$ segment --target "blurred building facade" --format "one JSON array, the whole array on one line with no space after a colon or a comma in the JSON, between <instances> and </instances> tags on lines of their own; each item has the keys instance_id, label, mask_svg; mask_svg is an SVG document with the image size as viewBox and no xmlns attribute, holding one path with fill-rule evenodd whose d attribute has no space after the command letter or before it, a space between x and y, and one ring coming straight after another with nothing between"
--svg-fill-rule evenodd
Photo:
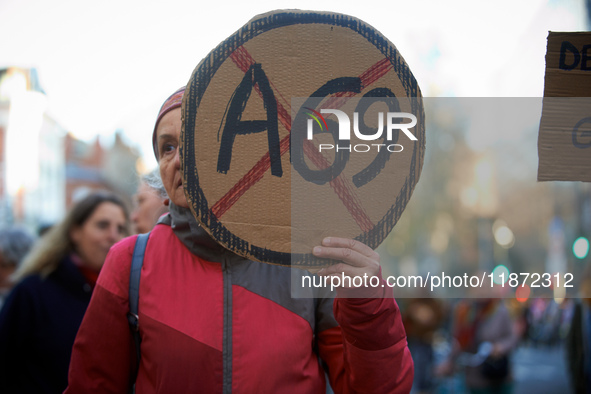
<instances>
[{"instance_id":1,"label":"blurred building facade","mask_svg":"<svg viewBox=\"0 0 591 394\"><path fill-rule=\"evenodd\" d=\"M64 131L58 123L46 113L47 102L45 93L41 87L35 69L25 69L14 67L0 70L0 224L18 223L34 228L41 223L53 223L64 214L64 187L65 181L63 169L64 158L63 153L63 139Z\"/></svg>"},{"instance_id":2,"label":"blurred building facade","mask_svg":"<svg viewBox=\"0 0 591 394\"><path fill-rule=\"evenodd\" d=\"M77 139L47 113L47 97L40 85L36 70L12 67L0 70L0 226L15 224L24 225L35 231L40 227L52 224L60 220L72 203L94 190L110 190L129 200L137 185L136 165L140 156L137 150L125 143L121 132L117 132L114 142L109 148L102 145L97 137L94 142L88 143Z\"/></svg>"},{"instance_id":3,"label":"blurred building facade","mask_svg":"<svg viewBox=\"0 0 591 394\"><path fill-rule=\"evenodd\" d=\"M112 146L107 149L100 142L98 136L93 142L89 143L79 140L69 133L65 134L65 203L67 207L80 198L94 190L109 190L125 198L133 195L137 186L137 175L136 164L139 159L139 152L125 143L120 132L117 132Z\"/></svg>"}]
</instances>

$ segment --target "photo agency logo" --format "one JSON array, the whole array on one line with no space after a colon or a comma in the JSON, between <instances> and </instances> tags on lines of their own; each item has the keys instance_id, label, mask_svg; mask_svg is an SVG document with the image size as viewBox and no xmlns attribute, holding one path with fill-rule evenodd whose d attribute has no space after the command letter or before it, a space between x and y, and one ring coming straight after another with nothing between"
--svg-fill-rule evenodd
<instances>
[{"instance_id":1,"label":"photo agency logo","mask_svg":"<svg viewBox=\"0 0 591 394\"><path fill-rule=\"evenodd\" d=\"M420 116L413 112L423 109L419 98L396 98L389 89L377 88L367 97L312 96L307 98L294 98L291 105L296 109L292 120L290 152L293 167L303 179L319 185L330 182L337 177L346 169L350 171L357 169L352 179L355 186L360 187L368 183L382 171L392 156L396 156L399 163L410 160L420 144Z\"/></svg>"},{"instance_id":2,"label":"photo agency logo","mask_svg":"<svg viewBox=\"0 0 591 394\"><path fill-rule=\"evenodd\" d=\"M403 152L404 146L396 142L398 138L397 132L402 131L406 137L412 141L417 141L416 137L410 130L417 125L417 120L416 116L410 113L402 112L379 112L377 118L378 127L369 134L361 131L360 126L360 116L359 112L353 112L353 122L352 127L354 135L357 139L369 142L365 143L351 144L351 122L349 117L346 112L336 109L328 109L322 108L319 112L309 107L303 107L305 114L309 116L307 120L307 140L314 140L314 124L318 125L321 133L332 133L323 114L335 115L338 122L338 137L334 144L324 143L318 144L318 151L320 152L329 150L365 153L374 150L377 152L384 149L391 153ZM371 141L378 141L383 139L384 143L369 143ZM404 122L404 120L410 120L410 122ZM384 128L386 134L384 139Z\"/></svg>"}]
</instances>

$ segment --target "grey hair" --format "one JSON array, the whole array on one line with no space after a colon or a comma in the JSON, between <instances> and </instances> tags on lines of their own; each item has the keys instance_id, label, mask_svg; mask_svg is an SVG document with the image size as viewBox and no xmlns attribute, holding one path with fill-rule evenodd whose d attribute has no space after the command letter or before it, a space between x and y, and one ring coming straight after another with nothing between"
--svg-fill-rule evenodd
<instances>
[{"instance_id":1,"label":"grey hair","mask_svg":"<svg viewBox=\"0 0 591 394\"><path fill-rule=\"evenodd\" d=\"M160 174L159 167L156 168L147 174L143 175L141 179L146 185L155 190L162 199L169 198L163 184Z\"/></svg>"},{"instance_id":2,"label":"grey hair","mask_svg":"<svg viewBox=\"0 0 591 394\"><path fill-rule=\"evenodd\" d=\"M35 240L35 238L28 232L23 229L17 228L0 229L0 254L6 264L18 266L23 259L27 254L31 248Z\"/></svg>"}]
</instances>

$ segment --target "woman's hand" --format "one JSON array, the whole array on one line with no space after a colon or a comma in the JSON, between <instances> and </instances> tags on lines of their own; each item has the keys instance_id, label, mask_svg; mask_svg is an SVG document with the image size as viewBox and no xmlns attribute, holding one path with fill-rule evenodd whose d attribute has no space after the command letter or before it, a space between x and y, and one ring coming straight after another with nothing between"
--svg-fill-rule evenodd
<instances>
[{"instance_id":1,"label":"woman's hand","mask_svg":"<svg viewBox=\"0 0 591 394\"><path fill-rule=\"evenodd\" d=\"M321 269L317 274L323 276L333 276L358 277L365 278L367 284L372 277L380 277L380 259L379 254L366 245L356 240L336 237L327 237L322 241L322 246L318 246L313 249L313 253L316 257L337 260L342 262ZM343 283L341 287L348 287L347 283Z\"/></svg>"}]
</instances>

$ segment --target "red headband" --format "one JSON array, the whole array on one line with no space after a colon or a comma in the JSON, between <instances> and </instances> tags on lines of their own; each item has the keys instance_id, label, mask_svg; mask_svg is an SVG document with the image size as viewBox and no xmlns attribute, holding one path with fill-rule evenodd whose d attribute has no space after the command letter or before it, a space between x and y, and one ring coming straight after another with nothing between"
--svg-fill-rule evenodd
<instances>
[{"instance_id":1,"label":"red headband","mask_svg":"<svg viewBox=\"0 0 591 394\"><path fill-rule=\"evenodd\" d=\"M154 128L152 140L153 140L153 147L155 156L157 161L159 160L156 137L156 132L159 121L164 117L164 115L174 109L181 107L183 95L186 87L181 87L168 98L164 103L160 109Z\"/></svg>"}]
</instances>

